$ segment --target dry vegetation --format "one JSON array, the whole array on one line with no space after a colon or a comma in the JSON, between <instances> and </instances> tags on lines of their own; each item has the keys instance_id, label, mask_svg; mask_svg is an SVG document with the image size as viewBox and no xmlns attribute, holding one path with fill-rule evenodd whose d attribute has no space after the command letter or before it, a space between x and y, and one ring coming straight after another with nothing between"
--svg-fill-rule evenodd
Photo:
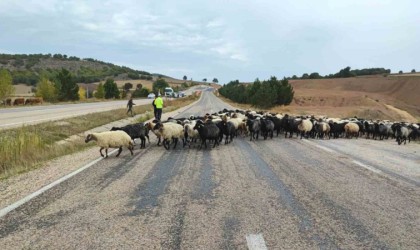
<instances>
[{"instance_id":1,"label":"dry vegetation","mask_svg":"<svg viewBox=\"0 0 420 250\"><path fill-rule=\"evenodd\" d=\"M126 118L126 108L80 116L53 122L48 122L35 125L21 127L16 129L2 130L0 137L0 179L4 178L39 167L44 162L53 158L82 150L90 146L84 143L84 136L79 136L67 143L58 143L69 138L71 136L80 134L87 130L107 124L111 122ZM168 112L190 104L199 98L196 96L189 96L189 97L177 99L165 102L164 112ZM152 105L141 105L133 107L135 114L143 114L137 121L142 122L151 118Z\"/></svg>"},{"instance_id":2,"label":"dry vegetation","mask_svg":"<svg viewBox=\"0 0 420 250\"><path fill-rule=\"evenodd\" d=\"M401 120L412 122L418 122L420 118L420 78L412 75L400 77L396 75L387 77L379 76L375 76L331 79L289 80L295 91L294 101L288 106L276 106L269 111L301 115L316 115L334 117L351 117L355 116L370 119L378 119ZM246 108L252 108L248 105L240 105L235 103L234 106Z\"/></svg>"}]
</instances>

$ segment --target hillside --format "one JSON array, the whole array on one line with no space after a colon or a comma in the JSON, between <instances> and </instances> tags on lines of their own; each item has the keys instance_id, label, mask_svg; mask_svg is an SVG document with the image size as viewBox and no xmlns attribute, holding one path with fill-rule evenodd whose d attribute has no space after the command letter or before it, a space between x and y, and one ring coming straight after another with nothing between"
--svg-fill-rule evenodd
<instances>
[{"instance_id":1,"label":"hillside","mask_svg":"<svg viewBox=\"0 0 420 250\"><path fill-rule=\"evenodd\" d=\"M57 54L53 55L49 54L45 55L40 54L24 55L18 55L0 54L0 69L3 68L9 70L12 75L14 84L20 84L35 85L39 80L40 75L43 74L51 78L60 70L63 68L71 72L75 78L76 81L82 83L90 83L102 81L109 77L112 77L117 80L132 79L137 79L150 80L154 78L149 72L137 70L104 62L89 58L81 59L77 57L68 57L65 55Z\"/></svg>"},{"instance_id":2,"label":"hillside","mask_svg":"<svg viewBox=\"0 0 420 250\"><path fill-rule=\"evenodd\" d=\"M294 100L291 105L281 109L299 113L311 113L321 115L336 116L343 117L354 116L370 118L374 119L378 118L396 120L406 120L415 121L420 119L420 77L414 75L410 76L403 76L393 75L388 77L378 76L361 77L326 79L290 80L295 92Z\"/></svg>"}]
</instances>

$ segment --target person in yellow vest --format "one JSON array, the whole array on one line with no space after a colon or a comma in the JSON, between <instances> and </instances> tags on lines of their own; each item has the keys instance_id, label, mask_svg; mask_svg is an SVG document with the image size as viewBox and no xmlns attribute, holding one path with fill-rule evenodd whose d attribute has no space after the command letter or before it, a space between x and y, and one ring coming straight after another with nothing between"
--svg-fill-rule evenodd
<instances>
[{"instance_id":1,"label":"person in yellow vest","mask_svg":"<svg viewBox=\"0 0 420 250\"><path fill-rule=\"evenodd\" d=\"M160 121L161 120L163 105L163 99L162 99L160 94L156 93L157 98L155 99L154 104L156 108L156 115L155 119Z\"/></svg>"}]
</instances>

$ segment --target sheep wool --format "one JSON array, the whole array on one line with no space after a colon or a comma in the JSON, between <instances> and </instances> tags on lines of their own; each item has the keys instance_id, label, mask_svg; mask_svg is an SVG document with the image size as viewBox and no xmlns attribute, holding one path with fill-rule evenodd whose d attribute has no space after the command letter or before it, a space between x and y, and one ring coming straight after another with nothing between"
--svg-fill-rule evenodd
<instances>
[{"instance_id":1,"label":"sheep wool","mask_svg":"<svg viewBox=\"0 0 420 250\"><path fill-rule=\"evenodd\" d=\"M130 150L131 154L132 155L133 155L133 151L132 151L134 146L131 138L126 132L122 131L107 131L105 132L104 132L88 134L85 140L85 143L89 143L87 142L94 140L100 148L100 153L102 157L107 157L108 157L108 148L119 148L119 152L116 156L117 158L120 154L123 146L128 148ZM104 156L102 152L104 148L106 153L105 156Z\"/></svg>"}]
</instances>

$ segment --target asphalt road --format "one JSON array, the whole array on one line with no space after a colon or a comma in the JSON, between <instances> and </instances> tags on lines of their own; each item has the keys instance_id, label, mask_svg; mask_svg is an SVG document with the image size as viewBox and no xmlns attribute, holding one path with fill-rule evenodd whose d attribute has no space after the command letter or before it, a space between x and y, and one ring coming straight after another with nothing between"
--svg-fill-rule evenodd
<instances>
[{"instance_id":1,"label":"asphalt road","mask_svg":"<svg viewBox=\"0 0 420 250\"><path fill-rule=\"evenodd\" d=\"M413 143L401 147L390 141L377 141L361 139L315 140L286 139L281 135L278 138L250 142L248 138L236 138L230 145L222 145L214 149L200 150L195 147L167 151L162 147L157 147L155 139L144 149L136 149L133 157L125 150L118 159L112 156L95 164L91 167L18 208L0 219L0 249L248 249L374 249L420 249L420 145ZM230 107L206 91L197 105L185 111L181 116L198 115Z\"/></svg>"},{"instance_id":2,"label":"asphalt road","mask_svg":"<svg viewBox=\"0 0 420 250\"><path fill-rule=\"evenodd\" d=\"M76 116L85 115L91 113L106 111L125 108L127 107L127 100L122 101L113 101L89 103L68 104L50 105L43 105L27 107L17 107L4 109L0 109L0 129L7 128L17 127L28 124L32 124L55 120L63 119ZM134 102L137 105L142 105L151 103L151 99L135 99ZM194 91L204 89L202 86L196 86L185 91L186 95L191 95Z\"/></svg>"}]
</instances>

